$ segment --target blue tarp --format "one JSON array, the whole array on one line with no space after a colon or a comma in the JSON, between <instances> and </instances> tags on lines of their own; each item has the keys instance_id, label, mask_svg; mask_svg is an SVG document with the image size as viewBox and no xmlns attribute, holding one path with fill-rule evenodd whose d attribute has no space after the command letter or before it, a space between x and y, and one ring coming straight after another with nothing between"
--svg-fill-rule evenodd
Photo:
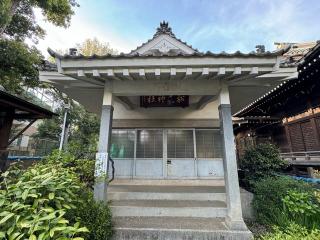
<instances>
[{"instance_id":1,"label":"blue tarp","mask_svg":"<svg viewBox=\"0 0 320 240\"><path fill-rule=\"evenodd\" d=\"M297 180L302 180L306 182L315 183L320 183L320 179L315 178L311 178L301 177L293 176L291 177Z\"/></svg>"},{"instance_id":2,"label":"blue tarp","mask_svg":"<svg viewBox=\"0 0 320 240\"><path fill-rule=\"evenodd\" d=\"M40 160L43 158L39 156L8 156L8 160L13 160L11 161L20 160Z\"/></svg>"}]
</instances>

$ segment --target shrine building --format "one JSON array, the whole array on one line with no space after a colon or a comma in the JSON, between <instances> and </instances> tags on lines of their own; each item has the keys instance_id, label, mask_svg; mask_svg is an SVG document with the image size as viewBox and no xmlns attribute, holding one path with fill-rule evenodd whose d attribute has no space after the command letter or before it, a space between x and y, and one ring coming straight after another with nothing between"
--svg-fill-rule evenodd
<instances>
[{"instance_id":1,"label":"shrine building","mask_svg":"<svg viewBox=\"0 0 320 240\"><path fill-rule=\"evenodd\" d=\"M114 217L181 217L211 219L222 219L226 231L235 231L239 238L225 238L229 239L249 239L251 235L243 221L232 120L232 115L277 85L283 80L292 77L297 71L293 68L281 69L280 64L285 48L272 52L266 52L261 46L255 51L248 53L222 53L201 52L176 37L167 23L162 22L151 39L126 54L97 56L83 56L72 49L68 55L61 55L49 49L49 54L55 58L58 71L40 71L40 81L49 82L81 104L89 111L100 115L101 122L96 167L95 199L100 200L114 200L115 204L112 208ZM144 190L150 192L150 186L161 186L193 186L194 192L181 199L179 194L170 190L166 200L173 204L168 208L163 199L147 199ZM111 189L120 189L121 183L131 189L140 187L138 198L125 198L117 204L121 194L116 195ZM197 194L204 185L210 190L211 183L213 190L219 185L222 189L223 196L219 192L212 192L208 200L198 204ZM113 177L110 157L114 162L114 183L108 184L108 180L104 177L109 170L109 178ZM181 204L186 203L187 210L183 211L171 201L179 200ZM136 203L139 199L146 202ZM141 183L149 186L143 188Z\"/></svg>"}]
</instances>

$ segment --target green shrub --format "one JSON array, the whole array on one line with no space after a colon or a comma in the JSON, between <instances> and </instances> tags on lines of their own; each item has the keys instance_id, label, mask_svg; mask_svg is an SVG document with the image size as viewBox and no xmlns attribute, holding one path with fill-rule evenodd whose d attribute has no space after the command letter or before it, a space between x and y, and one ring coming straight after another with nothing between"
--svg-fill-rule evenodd
<instances>
[{"instance_id":1,"label":"green shrub","mask_svg":"<svg viewBox=\"0 0 320 240\"><path fill-rule=\"evenodd\" d=\"M254 147L247 149L242 159L241 158L240 168L243 172L243 177L242 182L243 180L244 185L250 189L252 189L253 184L260 179L273 175L283 167L286 165L280 156L279 150L274 145L270 144L260 144Z\"/></svg>"},{"instance_id":2,"label":"green shrub","mask_svg":"<svg viewBox=\"0 0 320 240\"><path fill-rule=\"evenodd\" d=\"M95 178L94 174L95 168L95 160L89 159L77 159L75 162L74 170L78 175L80 179L80 181L84 183L88 187L92 189L93 189Z\"/></svg>"},{"instance_id":3,"label":"green shrub","mask_svg":"<svg viewBox=\"0 0 320 240\"><path fill-rule=\"evenodd\" d=\"M85 226L89 229L89 232L85 234L85 239L96 240L106 239L110 239L113 234L113 228L111 220L112 216L109 206L102 202L99 203L94 201L92 197L90 197L80 205L82 206L76 209L75 215L80 218L81 224Z\"/></svg>"},{"instance_id":4,"label":"green shrub","mask_svg":"<svg viewBox=\"0 0 320 240\"><path fill-rule=\"evenodd\" d=\"M265 235L260 238L262 240L319 240L320 238L320 230L318 229L314 229L310 231L306 229L306 228L294 223L290 223L285 229L281 229L278 227L274 227L274 231L273 233L269 233Z\"/></svg>"},{"instance_id":5,"label":"green shrub","mask_svg":"<svg viewBox=\"0 0 320 240\"><path fill-rule=\"evenodd\" d=\"M76 205L81 204L77 194L82 190L82 186L74 173L60 164L50 165L52 164L37 164L24 171L17 169L13 169L2 174L3 180L0 184L1 188L0 193L0 205L1 209L0 216L0 239L28 239L32 240L41 239L81 239L83 233L88 231L86 227L80 227L80 223L74 219L71 221L65 218L67 212L76 209Z\"/></svg>"},{"instance_id":6,"label":"green shrub","mask_svg":"<svg viewBox=\"0 0 320 240\"><path fill-rule=\"evenodd\" d=\"M61 164L64 166L62 167L67 167L72 168L75 173L79 176L81 182L82 182L88 187L92 189L93 189L94 182L94 178L95 160L93 159L77 159L70 153L65 151L59 152L58 150L54 150L50 155L46 157L44 161L46 163L57 164Z\"/></svg>"},{"instance_id":7,"label":"green shrub","mask_svg":"<svg viewBox=\"0 0 320 240\"><path fill-rule=\"evenodd\" d=\"M111 211L108 205L104 203L98 203L93 200L92 192L85 191L78 194L82 201L77 206L67 217L68 218L76 217L81 223L89 229L89 232L85 236L86 239L94 240L97 239L110 239L113 233L111 219ZM76 159L73 155L68 152L62 152L54 151L52 154L46 157L46 162L49 163L56 164L57 162L61 162L63 166L71 168L78 176L81 182L85 183L89 188L93 188L94 180L94 175L95 161L90 159Z\"/></svg>"},{"instance_id":8,"label":"green shrub","mask_svg":"<svg viewBox=\"0 0 320 240\"><path fill-rule=\"evenodd\" d=\"M254 193L253 206L257 221L263 224L285 226L283 225L287 225L290 220L290 216L288 216L288 212L284 212L284 204L283 200L287 195L290 190L294 190L301 193L313 194L314 190L313 186L309 184L302 181L298 181L293 179L289 177L281 176L276 177L269 177L262 179L255 184L254 189Z\"/></svg>"},{"instance_id":9,"label":"green shrub","mask_svg":"<svg viewBox=\"0 0 320 240\"><path fill-rule=\"evenodd\" d=\"M320 203L316 197L315 193L305 192L300 192L296 190L289 190L286 196L282 199L284 206L284 211L288 216L291 220L300 225L308 227L310 229L315 228L320 228Z\"/></svg>"},{"instance_id":10,"label":"green shrub","mask_svg":"<svg viewBox=\"0 0 320 240\"><path fill-rule=\"evenodd\" d=\"M78 159L95 159L95 155L97 151L98 135L99 134L89 134L89 136L86 136L86 140L84 143L84 138L82 137L79 138L81 139L75 138L69 142L66 149L70 153ZM91 128L90 131L92 130Z\"/></svg>"}]
</instances>

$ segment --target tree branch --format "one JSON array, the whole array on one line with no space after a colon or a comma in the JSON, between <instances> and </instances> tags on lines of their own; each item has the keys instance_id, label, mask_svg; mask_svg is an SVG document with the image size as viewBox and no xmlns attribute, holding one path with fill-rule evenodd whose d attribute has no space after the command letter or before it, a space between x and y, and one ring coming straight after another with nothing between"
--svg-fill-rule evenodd
<instances>
[{"instance_id":1,"label":"tree branch","mask_svg":"<svg viewBox=\"0 0 320 240\"><path fill-rule=\"evenodd\" d=\"M12 1L8 1L11 3L10 10L7 17L8 18L6 22L0 27L0 38L4 39L5 38L4 33L7 27L10 23L12 20L13 15L15 14L18 8L19 4L22 1L20 0L10 0Z\"/></svg>"}]
</instances>

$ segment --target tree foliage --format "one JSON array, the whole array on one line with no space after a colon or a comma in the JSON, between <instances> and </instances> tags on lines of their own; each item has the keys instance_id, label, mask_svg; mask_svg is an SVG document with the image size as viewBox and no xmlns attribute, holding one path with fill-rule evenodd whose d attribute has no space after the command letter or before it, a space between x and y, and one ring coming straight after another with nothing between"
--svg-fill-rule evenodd
<instances>
[{"instance_id":1,"label":"tree foliage","mask_svg":"<svg viewBox=\"0 0 320 240\"><path fill-rule=\"evenodd\" d=\"M77 158L93 158L96 151L97 145L99 126L100 126L98 118L96 115L85 110L83 106L73 102L68 112L67 123L69 126L69 139L67 147L68 151L72 154ZM38 130L34 137L38 139L49 139L55 141L59 141L60 136L61 132L61 126L63 122L63 116L64 110L62 109L57 110L58 116L48 119L43 120L38 126Z\"/></svg>"},{"instance_id":2,"label":"tree foliage","mask_svg":"<svg viewBox=\"0 0 320 240\"><path fill-rule=\"evenodd\" d=\"M42 37L45 32L36 22L34 16L34 8L38 8L41 9L42 13L46 20L52 23L57 26L68 27L70 23L71 17L74 14L73 7L78 6L75 0L45 0L47 1L39 0L2 0L0 4L0 32L2 36L10 37L16 40L24 40L27 36L28 38L37 37Z\"/></svg>"},{"instance_id":3,"label":"tree foliage","mask_svg":"<svg viewBox=\"0 0 320 240\"><path fill-rule=\"evenodd\" d=\"M29 86L35 86L39 84L38 69L40 67L41 63L42 56L38 50L34 47L28 47L25 43L18 41L4 39L0 41L0 53L0 83L6 90L11 91L16 91L21 90L21 84Z\"/></svg>"},{"instance_id":4,"label":"tree foliage","mask_svg":"<svg viewBox=\"0 0 320 240\"><path fill-rule=\"evenodd\" d=\"M77 48L78 48L80 54L87 56L90 56L95 54L97 55L116 54L117 52L118 51L112 48L111 48L109 43L102 42L97 39L98 38L95 38L91 39L86 39L83 43L79 44L77 44Z\"/></svg>"},{"instance_id":5,"label":"tree foliage","mask_svg":"<svg viewBox=\"0 0 320 240\"><path fill-rule=\"evenodd\" d=\"M61 119L58 117L54 117L51 119L46 119L41 122L38 126L37 128L37 132L32 136L39 139L47 139L55 141L58 141L61 133Z\"/></svg>"},{"instance_id":6,"label":"tree foliage","mask_svg":"<svg viewBox=\"0 0 320 240\"><path fill-rule=\"evenodd\" d=\"M85 40L84 41L84 42L76 44L76 47L80 54L85 55L83 56L100 55L113 54L117 54L118 52L117 50L112 48L108 42L103 42L95 38L91 39L89 38ZM62 50L64 49L57 49L54 51L62 55L63 55L68 53L68 49ZM55 61L54 57L50 56L49 55L48 61L54 63Z\"/></svg>"},{"instance_id":7,"label":"tree foliage","mask_svg":"<svg viewBox=\"0 0 320 240\"><path fill-rule=\"evenodd\" d=\"M40 8L46 20L58 26L66 27L69 26L71 17L75 13L72 8L79 5L73 0L0 0L0 7L0 83L7 91L21 91L21 86L35 86L39 84L38 77L38 70L43 59L43 57L35 47L30 47L23 41L28 38L32 40L36 43L38 39L43 37L45 35L45 31L37 23L34 16L34 8Z\"/></svg>"}]
</instances>

